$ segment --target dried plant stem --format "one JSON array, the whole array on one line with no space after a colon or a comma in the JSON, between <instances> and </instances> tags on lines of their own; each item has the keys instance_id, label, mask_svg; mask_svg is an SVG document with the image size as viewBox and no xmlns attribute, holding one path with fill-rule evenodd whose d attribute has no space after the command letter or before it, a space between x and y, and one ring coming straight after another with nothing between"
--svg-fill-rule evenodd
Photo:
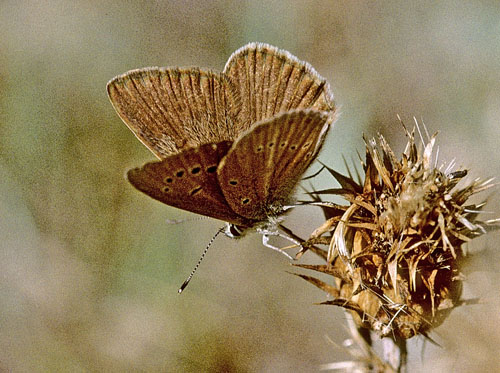
<instances>
[{"instance_id":1,"label":"dried plant stem","mask_svg":"<svg viewBox=\"0 0 500 373\"><path fill-rule=\"evenodd\" d=\"M401 338L393 339L388 337L382 338L383 353L383 357L385 361L391 366L396 368L396 371L402 373L406 372L407 354L407 349L406 340Z\"/></svg>"}]
</instances>

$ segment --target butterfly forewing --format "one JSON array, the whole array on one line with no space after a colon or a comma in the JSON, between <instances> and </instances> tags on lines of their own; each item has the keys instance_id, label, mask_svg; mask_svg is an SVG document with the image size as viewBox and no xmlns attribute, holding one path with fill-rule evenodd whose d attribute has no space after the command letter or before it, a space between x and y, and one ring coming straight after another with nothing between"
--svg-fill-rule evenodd
<instances>
[{"instance_id":1,"label":"butterfly forewing","mask_svg":"<svg viewBox=\"0 0 500 373\"><path fill-rule=\"evenodd\" d=\"M279 213L282 206L287 203L293 190L300 178L317 154L329 127L329 113L309 109L288 112L269 120L265 120L257 124L248 132L235 141L228 153L223 159L218 170L218 177L221 188L228 203L235 212L249 219L264 220L271 215Z\"/></svg>"},{"instance_id":2,"label":"butterfly forewing","mask_svg":"<svg viewBox=\"0 0 500 373\"><path fill-rule=\"evenodd\" d=\"M232 80L239 91L242 104L242 109L240 113L240 121L251 123L270 118L279 113L300 108L314 108L318 110L331 112L330 122L334 121L335 104L327 82L308 63L301 61L288 52L263 43L251 43L237 50L229 59L223 72Z\"/></svg>"},{"instance_id":3,"label":"butterfly forewing","mask_svg":"<svg viewBox=\"0 0 500 373\"><path fill-rule=\"evenodd\" d=\"M237 119L240 106L239 94L228 78L223 75L197 69L159 68L147 68L128 72L115 78L108 83L108 94L115 109L122 119L142 142L161 159L185 149L203 144L226 140L233 141L237 135L234 123Z\"/></svg>"},{"instance_id":4,"label":"butterfly forewing","mask_svg":"<svg viewBox=\"0 0 500 373\"><path fill-rule=\"evenodd\" d=\"M216 170L220 161L230 148L231 142L221 142L216 144L206 144L195 148L189 149L160 161L147 163L143 167L129 170L127 176L133 186L151 197L168 205L196 213L244 226L248 226L252 224L250 220L243 218L233 211L226 201L218 183Z\"/></svg>"}]
</instances>

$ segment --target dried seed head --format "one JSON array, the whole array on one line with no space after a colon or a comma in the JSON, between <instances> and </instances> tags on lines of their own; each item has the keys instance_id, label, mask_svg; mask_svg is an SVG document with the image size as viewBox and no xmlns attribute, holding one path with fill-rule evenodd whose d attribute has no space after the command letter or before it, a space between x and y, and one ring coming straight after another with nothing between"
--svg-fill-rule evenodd
<instances>
[{"instance_id":1,"label":"dried seed head","mask_svg":"<svg viewBox=\"0 0 500 373\"><path fill-rule=\"evenodd\" d=\"M327 221L311 235L311 244L328 235L330 243L327 255L315 248L315 252L323 256L329 266L299 266L325 273L337 278L335 288L309 276L301 276L329 293L335 299L323 303L344 307L351 311L358 324L377 332L382 336L390 335L405 339L427 332L442 323L452 309L461 304L462 277L460 270L465 254L463 244L493 228L498 228L499 220L483 221L478 219L484 204L466 204L469 197L491 186L491 180L484 181L476 180L464 187L457 187L458 182L467 174L467 170L450 171L454 165L436 168L437 161L433 156L436 134L423 146L417 147L413 133L407 133L408 142L401 159L397 158L383 137L366 141L366 159L363 165L365 179L356 181L327 168L332 175L341 185L341 189L333 189L315 193L316 198L324 194L340 194L351 204L345 208L323 206Z\"/></svg>"}]
</instances>

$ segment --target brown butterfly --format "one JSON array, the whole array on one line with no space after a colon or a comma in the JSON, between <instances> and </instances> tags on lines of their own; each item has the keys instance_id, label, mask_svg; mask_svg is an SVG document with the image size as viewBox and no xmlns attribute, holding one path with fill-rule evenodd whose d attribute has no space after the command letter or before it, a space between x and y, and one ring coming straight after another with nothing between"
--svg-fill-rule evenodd
<instances>
[{"instance_id":1,"label":"brown butterfly","mask_svg":"<svg viewBox=\"0 0 500 373\"><path fill-rule=\"evenodd\" d=\"M128 179L135 188L168 205L228 222L226 234L233 237L238 236L247 228L254 228L264 234L264 244L273 248L267 241L269 235L276 235L280 217L287 208L294 188L309 165L314 160L335 117L335 104L327 82L308 63L301 61L288 52L263 43L250 43L233 53L221 73L192 68L147 68L130 71L111 80L107 86L109 97L117 113L134 133L160 160L128 171Z\"/></svg>"}]
</instances>

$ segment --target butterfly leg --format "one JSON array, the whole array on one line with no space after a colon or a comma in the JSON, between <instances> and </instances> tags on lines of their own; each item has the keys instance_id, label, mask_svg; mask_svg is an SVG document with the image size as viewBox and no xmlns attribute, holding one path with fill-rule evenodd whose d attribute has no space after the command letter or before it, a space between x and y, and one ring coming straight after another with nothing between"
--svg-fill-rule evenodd
<instances>
[{"instance_id":1,"label":"butterfly leg","mask_svg":"<svg viewBox=\"0 0 500 373\"><path fill-rule=\"evenodd\" d=\"M303 248L301 243L297 240L290 236L289 235L278 232L277 231L275 235L282 238L287 240L291 242L295 245L301 248L301 249Z\"/></svg>"},{"instance_id":2,"label":"butterfly leg","mask_svg":"<svg viewBox=\"0 0 500 373\"><path fill-rule=\"evenodd\" d=\"M268 233L263 233L262 239L263 245L284 255L291 260L294 260L290 255L281 249L269 243L270 234ZM273 234L271 235L275 235L277 234Z\"/></svg>"}]
</instances>

